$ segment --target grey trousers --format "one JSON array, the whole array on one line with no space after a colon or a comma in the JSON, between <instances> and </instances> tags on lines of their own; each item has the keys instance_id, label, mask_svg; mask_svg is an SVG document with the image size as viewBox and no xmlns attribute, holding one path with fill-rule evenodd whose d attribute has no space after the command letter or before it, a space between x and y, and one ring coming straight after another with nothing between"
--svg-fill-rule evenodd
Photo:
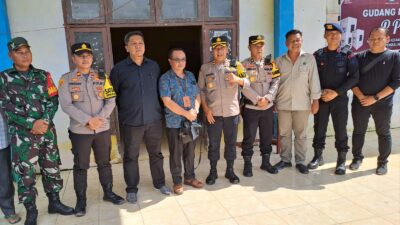
<instances>
[{"instance_id":1,"label":"grey trousers","mask_svg":"<svg viewBox=\"0 0 400 225\"><path fill-rule=\"evenodd\" d=\"M292 158L292 132L294 133L295 163L297 164L302 163L303 165L305 161L307 148L306 143L306 136L308 120L310 114L310 110L304 111L293 111L279 110L278 113L279 128L281 145L281 160L285 162L291 162Z\"/></svg>"},{"instance_id":2,"label":"grey trousers","mask_svg":"<svg viewBox=\"0 0 400 225\"><path fill-rule=\"evenodd\" d=\"M0 150L0 173L1 171L0 180L0 207L5 216L15 215L14 198L14 186L12 182L11 173L11 167L10 148L8 147Z\"/></svg>"}]
</instances>

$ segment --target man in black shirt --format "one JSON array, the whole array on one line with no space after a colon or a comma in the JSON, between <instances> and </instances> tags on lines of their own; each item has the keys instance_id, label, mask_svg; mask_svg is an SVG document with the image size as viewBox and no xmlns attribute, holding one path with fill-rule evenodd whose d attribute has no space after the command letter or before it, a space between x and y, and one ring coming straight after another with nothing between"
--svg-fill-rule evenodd
<instances>
[{"instance_id":1,"label":"man in black shirt","mask_svg":"<svg viewBox=\"0 0 400 225\"><path fill-rule=\"evenodd\" d=\"M387 173L387 159L391 152L391 144L390 121L392 113L394 91L400 86L400 57L398 52L392 51L386 48L386 44L390 41L388 30L384 28L374 28L371 32L369 36L368 42L370 49L357 55L360 71L360 77L359 82L352 90L354 94L352 105L352 114L354 126L352 141L352 152L354 157L350 166L350 170L357 170L361 164L363 159L362 150L363 145L370 115L374 119L376 131L378 138L379 151L378 164L375 174L382 175Z\"/></svg>"},{"instance_id":2,"label":"man in black shirt","mask_svg":"<svg viewBox=\"0 0 400 225\"><path fill-rule=\"evenodd\" d=\"M167 195L171 194L171 190L165 185L165 176L163 168L163 156L161 150L162 126L162 116L160 103L158 95L158 80L160 73L159 65L153 60L144 57L145 47L143 34L139 31L133 31L126 34L124 39L126 51L129 53L128 57L115 65L110 74L110 79L117 95L116 102L118 109L119 124L124 148L123 164L125 181L127 185L127 201L134 204L137 200L137 195L139 179L139 172L138 161L140 146L143 139L144 139L149 156L151 173L154 187L162 193Z\"/></svg>"},{"instance_id":3,"label":"man in black shirt","mask_svg":"<svg viewBox=\"0 0 400 225\"><path fill-rule=\"evenodd\" d=\"M326 135L329 118L331 114L335 133L335 146L338 152L337 164L335 174L341 175L345 174L346 168L345 164L348 148L348 139L346 127L348 118L348 100L347 91L357 84L359 76L357 59L347 46L340 48L341 38L343 31L339 24L333 23L328 23L324 25L325 29L324 37L327 41L327 46L316 51L314 54L317 63L322 92L321 98L319 100L319 109L318 113L314 115L314 137L313 141L314 155L313 159L308 165L308 169L314 169L323 164L323 158L322 153L325 146Z\"/></svg>"}]
</instances>

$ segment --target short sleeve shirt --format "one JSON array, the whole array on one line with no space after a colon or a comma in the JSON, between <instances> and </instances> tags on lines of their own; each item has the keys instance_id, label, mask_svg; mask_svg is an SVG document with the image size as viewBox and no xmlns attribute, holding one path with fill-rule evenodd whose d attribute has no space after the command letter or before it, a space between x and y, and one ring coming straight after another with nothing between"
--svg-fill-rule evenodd
<instances>
[{"instance_id":1,"label":"short sleeve shirt","mask_svg":"<svg viewBox=\"0 0 400 225\"><path fill-rule=\"evenodd\" d=\"M184 108L184 102L183 100L184 96L188 96L190 99L190 107L184 109L189 110L190 109L194 109L195 105L195 101L196 97L199 93L195 77L192 73L184 70L185 74L184 78L181 78L174 73L176 72L169 70L161 76L159 83L159 91L161 97L170 97L170 99L183 108ZM176 114L170 110L166 106L165 109L166 126L169 128L180 128L182 121L185 118Z\"/></svg>"}]
</instances>

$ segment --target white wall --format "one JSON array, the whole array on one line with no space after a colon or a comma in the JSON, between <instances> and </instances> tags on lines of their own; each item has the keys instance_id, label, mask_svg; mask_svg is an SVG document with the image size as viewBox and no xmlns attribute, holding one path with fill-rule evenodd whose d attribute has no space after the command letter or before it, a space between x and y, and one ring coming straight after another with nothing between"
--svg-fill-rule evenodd
<instances>
[{"instance_id":1,"label":"white wall","mask_svg":"<svg viewBox=\"0 0 400 225\"><path fill-rule=\"evenodd\" d=\"M239 0L239 51L240 59L242 60L250 56L248 48L248 37L254 35L260 34L264 35L266 40L265 49L265 54L274 54L274 38L273 40L274 33L274 7L273 0Z\"/></svg>"},{"instance_id":2,"label":"white wall","mask_svg":"<svg viewBox=\"0 0 400 225\"><path fill-rule=\"evenodd\" d=\"M6 0L7 8L9 19L11 34L12 37L21 36L27 39L31 47L33 55L33 64L35 67L49 71L52 75L54 82L58 85L58 81L62 74L66 73L69 69L68 55L66 43L66 39L61 1L59 0L36 0L32 1L24 0ZM55 120L58 137L59 146L61 150L69 150L70 143L67 134L68 118L59 107ZM63 156L71 153L65 154L61 151Z\"/></svg>"},{"instance_id":3,"label":"white wall","mask_svg":"<svg viewBox=\"0 0 400 225\"><path fill-rule=\"evenodd\" d=\"M294 0L294 10L295 8L294 17L294 28L303 31L303 50L307 52L312 53L321 47L325 46L325 41L323 37L324 31L323 25L326 23L327 15L327 7L326 0ZM333 1L329 0L327 1Z\"/></svg>"}]
</instances>

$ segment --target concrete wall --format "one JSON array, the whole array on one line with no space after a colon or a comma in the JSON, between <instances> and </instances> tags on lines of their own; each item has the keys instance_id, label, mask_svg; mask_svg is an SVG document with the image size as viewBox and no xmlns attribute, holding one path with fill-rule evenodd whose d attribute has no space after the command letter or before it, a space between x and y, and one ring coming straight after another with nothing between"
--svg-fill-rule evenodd
<instances>
[{"instance_id":1,"label":"concrete wall","mask_svg":"<svg viewBox=\"0 0 400 225\"><path fill-rule=\"evenodd\" d=\"M246 58L250 56L248 48L248 37L252 35L260 34L264 35L266 40L265 49L266 54L273 54L274 42L273 37L274 33L273 20L274 15L273 6L273 0L240 0L239 3L239 54L241 60Z\"/></svg>"}]
</instances>

